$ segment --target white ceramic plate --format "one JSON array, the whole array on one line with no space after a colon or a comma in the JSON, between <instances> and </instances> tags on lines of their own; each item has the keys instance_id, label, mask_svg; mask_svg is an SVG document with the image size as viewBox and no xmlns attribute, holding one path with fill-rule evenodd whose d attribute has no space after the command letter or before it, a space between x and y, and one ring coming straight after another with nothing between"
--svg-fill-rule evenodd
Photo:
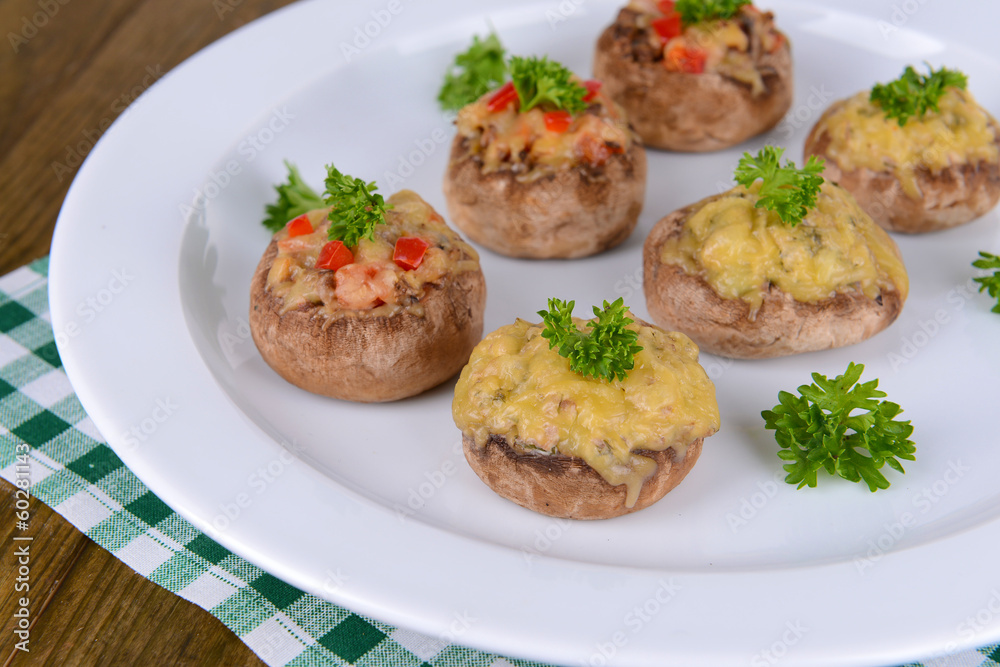
<instances>
[{"instance_id":1,"label":"white ceramic plate","mask_svg":"<svg viewBox=\"0 0 1000 667\"><path fill-rule=\"evenodd\" d=\"M452 383L396 405L358 405L312 396L284 383L262 362L247 334L248 281L269 236L258 223L289 158L315 186L321 186L326 162L380 183L383 193L411 187L444 212L441 184L452 128L433 100L445 66L490 20L514 53L546 53L586 76L596 35L617 10L607 1L428 3L300 3L235 32L164 77L100 141L77 176L62 209L51 254L51 307L60 353L83 406L126 464L169 505L234 552L300 588L391 623L496 652L565 664L680 665L883 665L1000 639L1000 505L996 482L1000 461L993 418L1000 389L1000 320L969 280L977 250L1000 250L997 212L958 230L921 238L897 238L911 273L913 295L890 330L853 348L764 362L731 362L705 355L702 360L717 384L723 424L690 477L661 503L634 515L597 523L557 521L530 513L493 495L464 464L450 413ZM898 75L905 64L926 60L966 70L976 95L995 115L1000 109L1000 63L989 27L1000 21L1000 5L855 2L830 9L808 3L770 2L795 46L797 94L790 116L773 133L733 150L709 155L650 154L650 187L639 228L624 245L599 257L568 262L515 261L482 252L489 289L486 330L538 311L550 295L577 300L578 312L621 295L642 316L640 245L654 222L669 211L728 186L738 156L769 141L784 144L797 160L810 125L829 102ZM798 491L783 483L774 440L758 413L775 405L777 392L809 381L810 371L839 374L851 360L862 362L914 423L919 459L883 493L827 478L820 488ZM102 305L95 317L86 313L88 297Z\"/></svg>"}]
</instances>

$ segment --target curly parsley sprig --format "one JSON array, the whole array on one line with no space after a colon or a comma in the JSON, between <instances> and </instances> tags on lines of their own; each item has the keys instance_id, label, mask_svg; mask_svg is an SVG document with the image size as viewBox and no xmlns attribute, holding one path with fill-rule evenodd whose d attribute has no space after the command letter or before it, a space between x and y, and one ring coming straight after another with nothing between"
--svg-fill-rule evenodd
<instances>
[{"instance_id":1,"label":"curly parsley sprig","mask_svg":"<svg viewBox=\"0 0 1000 667\"><path fill-rule=\"evenodd\" d=\"M887 395L877 388L878 380L857 384L865 366L851 362L844 374L830 380L817 372L812 374L814 384L799 386L800 397L783 391L779 393L779 405L761 413L765 421L765 428L775 430L775 439L782 449L777 453L780 459L790 462L782 467L788 474L784 480L790 484L813 487L817 486L817 472L822 468L832 475L836 474L852 482L864 481L872 492L889 487L889 482L879 470L886 464L901 473L905 472L898 459L914 460L915 445L909 439L913 430L910 421L897 421L893 419L902 411L899 405L888 401L879 401Z\"/></svg>"},{"instance_id":2,"label":"curly parsley sprig","mask_svg":"<svg viewBox=\"0 0 1000 667\"><path fill-rule=\"evenodd\" d=\"M819 190L824 180L821 174L825 167L824 159L810 156L804 167L799 170L791 160L787 160L784 167L780 166L780 159L785 149L766 145L755 157L745 152L735 172L735 178L738 183L748 187L758 179L762 180L758 200L755 206L776 212L784 223L794 226L800 223L809 210L815 206Z\"/></svg>"},{"instance_id":3,"label":"curly parsley sprig","mask_svg":"<svg viewBox=\"0 0 1000 667\"><path fill-rule=\"evenodd\" d=\"M311 210L332 207L328 215L331 224L328 228L329 240L341 240L347 247L355 247L362 238L372 238L375 226L385 222L385 212L393 207L386 205L382 196L374 193L377 189L374 182L366 183L360 179L343 174L332 164L327 166L326 188L322 197L306 184L295 165L285 160L288 171L287 182L274 186L279 196L276 202L266 205L267 218L261 223L272 232L280 231L290 220Z\"/></svg>"},{"instance_id":4,"label":"curly parsley sprig","mask_svg":"<svg viewBox=\"0 0 1000 667\"><path fill-rule=\"evenodd\" d=\"M348 247L355 247L362 238L371 239L376 225L385 223L385 213L391 206L386 205L382 196L374 193L377 189L374 182L366 183L362 180L343 174L332 164L327 166L326 191L325 205L333 207L327 217L331 222L328 231L329 240L340 240Z\"/></svg>"},{"instance_id":5,"label":"curly parsley sprig","mask_svg":"<svg viewBox=\"0 0 1000 667\"><path fill-rule=\"evenodd\" d=\"M509 66L512 81L520 102L520 111L525 112L537 106L550 110L563 110L573 113L583 112L588 106L584 99L587 94L586 88L578 83L571 80L572 74L564 65L546 58L511 56Z\"/></svg>"},{"instance_id":6,"label":"curly parsley sprig","mask_svg":"<svg viewBox=\"0 0 1000 667\"><path fill-rule=\"evenodd\" d=\"M974 278L974 281L980 283L980 287L979 292L987 291L990 297L997 298L998 303L990 310L995 313L1000 313L1000 257L980 250L979 255L981 259L975 261L971 264L976 268L983 269L996 269L992 275Z\"/></svg>"},{"instance_id":7,"label":"curly parsley sprig","mask_svg":"<svg viewBox=\"0 0 1000 667\"><path fill-rule=\"evenodd\" d=\"M907 66L902 75L897 79L886 84L876 84L871 91L869 100L881 107L887 118L897 120L900 127L904 126L910 117L922 118L930 110L938 111L938 103L949 87L965 89L967 85L967 76L959 71L943 68L934 71L928 63L928 75L918 74L911 66Z\"/></svg>"},{"instance_id":8,"label":"curly parsley sprig","mask_svg":"<svg viewBox=\"0 0 1000 667\"><path fill-rule=\"evenodd\" d=\"M749 0L677 0L673 9L680 14L683 25L689 25L715 19L731 19L743 5L751 4Z\"/></svg>"},{"instance_id":9,"label":"curly parsley sprig","mask_svg":"<svg viewBox=\"0 0 1000 667\"><path fill-rule=\"evenodd\" d=\"M572 319L575 301L567 302L552 298L548 302L548 310L538 311L545 326L541 336L548 340L550 349L557 348L560 355L569 359L571 369L578 374L612 381L616 379L623 380L634 366L634 355L644 348L635 344L638 339L637 332L626 327L634 321L626 316L627 310L621 297L611 304L604 300L603 309L593 307L597 319L587 323L588 332L580 331Z\"/></svg>"},{"instance_id":10,"label":"curly parsley sprig","mask_svg":"<svg viewBox=\"0 0 1000 667\"><path fill-rule=\"evenodd\" d=\"M488 92L504 83L507 77L506 52L496 33L492 33L483 40L474 35L472 45L464 52L456 55L454 63L446 73L444 83L438 94L438 101L443 109L455 111L475 101Z\"/></svg>"},{"instance_id":11,"label":"curly parsley sprig","mask_svg":"<svg viewBox=\"0 0 1000 667\"><path fill-rule=\"evenodd\" d=\"M291 220L311 210L325 207L322 197L305 183L295 165L285 160L284 164L288 171L287 182L274 186L278 194L278 198L276 202L266 205L265 211L267 216L261 223L272 233L279 231Z\"/></svg>"}]
</instances>

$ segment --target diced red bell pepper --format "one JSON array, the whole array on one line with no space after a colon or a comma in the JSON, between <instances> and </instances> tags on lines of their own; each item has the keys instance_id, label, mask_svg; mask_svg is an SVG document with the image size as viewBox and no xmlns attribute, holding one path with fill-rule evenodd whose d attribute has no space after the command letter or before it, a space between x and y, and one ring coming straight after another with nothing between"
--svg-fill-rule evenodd
<instances>
[{"instance_id":1,"label":"diced red bell pepper","mask_svg":"<svg viewBox=\"0 0 1000 667\"><path fill-rule=\"evenodd\" d=\"M573 120L572 116L568 111L562 110L546 112L543 117L545 125L547 130L557 133L563 133L569 128Z\"/></svg>"},{"instance_id":2,"label":"diced red bell pepper","mask_svg":"<svg viewBox=\"0 0 1000 667\"><path fill-rule=\"evenodd\" d=\"M426 251L430 246L428 242L421 238L417 237L400 237L396 242L393 255L393 261L399 266L405 270L415 270L420 266L424 258Z\"/></svg>"},{"instance_id":3,"label":"diced red bell pepper","mask_svg":"<svg viewBox=\"0 0 1000 667\"><path fill-rule=\"evenodd\" d=\"M606 142L599 137L589 134L584 134L577 139L574 149L576 155L581 161L594 166L601 166L610 159L612 155L617 154L624 153L624 149L620 144Z\"/></svg>"},{"instance_id":4,"label":"diced red bell pepper","mask_svg":"<svg viewBox=\"0 0 1000 667\"><path fill-rule=\"evenodd\" d=\"M586 95L583 97L584 102L591 102L596 96L602 86L602 82L598 80L586 80L583 84L587 91Z\"/></svg>"},{"instance_id":5,"label":"diced red bell pepper","mask_svg":"<svg viewBox=\"0 0 1000 667\"><path fill-rule=\"evenodd\" d=\"M354 263L354 257L350 250L339 240L335 240L327 243L323 246L317 259L315 267L318 269L326 269L335 271L342 267Z\"/></svg>"},{"instance_id":6,"label":"diced red bell pepper","mask_svg":"<svg viewBox=\"0 0 1000 667\"><path fill-rule=\"evenodd\" d=\"M672 12L663 17L656 19L652 21L652 26L659 36L662 43L665 44L675 37L681 36L683 29L680 13Z\"/></svg>"},{"instance_id":7,"label":"diced red bell pepper","mask_svg":"<svg viewBox=\"0 0 1000 667\"><path fill-rule=\"evenodd\" d=\"M305 213L287 223L288 235L289 238L310 234L314 231L313 227Z\"/></svg>"},{"instance_id":8,"label":"diced red bell pepper","mask_svg":"<svg viewBox=\"0 0 1000 667\"><path fill-rule=\"evenodd\" d=\"M518 94L512 82L507 82L491 96L487 102L487 109L491 112L496 112L504 110L512 104L518 102Z\"/></svg>"},{"instance_id":9,"label":"diced red bell pepper","mask_svg":"<svg viewBox=\"0 0 1000 667\"><path fill-rule=\"evenodd\" d=\"M669 15L675 12L675 0L660 0L657 4L661 12L667 15Z\"/></svg>"},{"instance_id":10,"label":"diced red bell pepper","mask_svg":"<svg viewBox=\"0 0 1000 667\"><path fill-rule=\"evenodd\" d=\"M773 53L777 51L781 48L785 41L785 37L783 33L777 32L773 40L770 48L768 53Z\"/></svg>"},{"instance_id":11,"label":"diced red bell pepper","mask_svg":"<svg viewBox=\"0 0 1000 667\"><path fill-rule=\"evenodd\" d=\"M695 46L689 46L685 44L676 44L667 51L664 63L669 70L697 74L703 73L707 57L707 52L699 47Z\"/></svg>"}]
</instances>

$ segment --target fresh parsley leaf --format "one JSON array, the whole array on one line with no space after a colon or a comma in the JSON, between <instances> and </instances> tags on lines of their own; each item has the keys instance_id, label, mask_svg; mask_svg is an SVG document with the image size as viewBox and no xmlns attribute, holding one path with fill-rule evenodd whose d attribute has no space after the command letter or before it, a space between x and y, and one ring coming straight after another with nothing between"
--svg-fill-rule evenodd
<instances>
[{"instance_id":1,"label":"fresh parsley leaf","mask_svg":"<svg viewBox=\"0 0 1000 667\"><path fill-rule=\"evenodd\" d=\"M998 269L990 276L986 276L974 278L974 281L981 284L979 292L987 291L990 296L998 299L998 304L991 309L993 313L1000 313L1000 257L986 252L980 251L978 255L982 258L971 263L975 268L984 269Z\"/></svg>"},{"instance_id":2,"label":"fresh parsley leaf","mask_svg":"<svg viewBox=\"0 0 1000 667\"><path fill-rule=\"evenodd\" d=\"M922 118L928 110L937 111L940 99L950 87L965 89L967 85L967 77L961 72L944 68L933 70L928 63L928 76L918 74L911 66L907 66L900 78L886 84L876 84L871 91L869 100L881 107L887 118L896 119L901 128L910 117Z\"/></svg>"},{"instance_id":3,"label":"fresh parsley leaf","mask_svg":"<svg viewBox=\"0 0 1000 667\"><path fill-rule=\"evenodd\" d=\"M311 210L326 207L323 199L304 182L295 165L285 160L284 164L288 171L288 179L286 183L274 186L278 194L277 201L266 206L265 210L267 217L261 223L273 233L279 231L291 220Z\"/></svg>"},{"instance_id":4,"label":"fresh parsley leaf","mask_svg":"<svg viewBox=\"0 0 1000 667\"><path fill-rule=\"evenodd\" d=\"M776 212L784 223L794 226L800 223L809 210L815 206L819 189L824 180L821 174L826 166L824 160L811 155L802 169L797 169L792 161L787 160L784 167L780 167L780 159L785 149L766 145L755 157L745 152L735 172L735 178L738 183L748 187L758 179L763 180L759 193L759 198L755 206Z\"/></svg>"},{"instance_id":5,"label":"fresh parsley leaf","mask_svg":"<svg viewBox=\"0 0 1000 667\"><path fill-rule=\"evenodd\" d=\"M914 431L909 421L897 421L893 419L902 411L899 405L888 401L879 401L887 395L877 389L878 380L857 384L865 366L851 362L844 374L830 380L818 373L812 373L813 384L800 386L798 390L801 396L779 391L779 405L761 413L765 421L765 428L775 430L775 439L781 448L777 456L788 463L782 467L788 474L785 479L787 483L813 487L817 486L817 474L820 468L854 482L864 481L872 492L889 487L889 482L879 470L886 464L901 473L905 472L898 459L914 460L915 445L908 439Z\"/></svg>"},{"instance_id":6,"label":"fresh parsley leaf","mask_svg":"<svg viewBox=\"0 0 1000 667\"><path fill-rule=\"evenodd\" d=\"M728 19L733 17L743 5L752 4L747 0L677 0L674 9L680 14L683 25L689 25L715 19Z\"/></svg>"},{"instance_id":7,"label":"fresh parsley leaf","mask_svg":"<svg viewBox=\"0 0 1000 667\"><path fill-rule=\"evenodd\" d=\"M362 238L371 239L376 225L385 223L385 211L392 207L386 205L382 196L374 193L377 189L374 182L366 183L360 179L343 174L332 164L327 166L328 174L326 180L325 205L333 207L328 216L331 223L328 229L329 240L340 240L348 247L355 247Z\"/></svg>"},{"instance_id":8,"label":"fresh parsley leaf","mask_svg":"<svg viewBox=\"0 0 1000 667\"><path fill-rule=\"evenodd\" d=\"M505 50L496 34L492 33L483 41L476 35L468 50L457 55L453 64L446 73L444 83L438 94L438 101L444 110L457 110L475 101L486 93L504 83L507 75L507 66L505 60Z\"/></svg>"},{"instance_id":9,"label":"fresh parsley leaf","mask_svg":"<svg viewBox=\"0 0 1000 667\"><path fill-rule=\"evenodd\" d=\"M543 107L547 110L563 110L573 113L581 112L588 107L584 99L587 93L586 88L571 79L572 73L564 66L546 58L512 56L510 60L510 74L520 102L520 111L525 112L537 106Z\"/></svg>"},{"instance_id":10,"label":"fresh parsley leaf","mask_svg":"<svg viewBox=\"0 0 1000 667\"><path fill-rule=\"evenodd\" d=\"M593 308L597 320L587 322L588 333L581 332L571 318L575 301L566 302L556 299L548 299L548 311L537 311L543 320L545 327L541 335L548 340L550 349L557 348L560 355L569 359L571 370L582 375L609 380L625 380L628 371L634 367L634 355L644 348L635 344L638 338L637 332L626 327L634 321L626 316L627 310L621 297L611 304L604 300L603 309Z\"/></svg>"}]
</instances>

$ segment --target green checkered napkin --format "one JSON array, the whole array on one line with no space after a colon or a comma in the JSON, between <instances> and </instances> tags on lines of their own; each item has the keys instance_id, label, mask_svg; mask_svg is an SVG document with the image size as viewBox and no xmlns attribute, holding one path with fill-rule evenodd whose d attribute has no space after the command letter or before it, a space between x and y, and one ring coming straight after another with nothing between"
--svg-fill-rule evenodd
<instances>
[{"instance_id":1,"label":"green checkered napkin","mask_svg":"<svg viewBox=\"0 0 1000 667\"><path fill-rule=\"evenodd\" d=\"M229 552L181 518L142 484L117 458L83 410L61 366L51 326L47 298L47 258L0 277L0 476L14 483L18 477L17 454L30 450L30 493L141 575L203 608L229 626L266 664L278 666L353 665L374 667L433 667L538 665L487 654L368 619L296 589ZM947 667L1000 667L1000 647L994 646L949 657ZM30 520L22 535L31 535Z\"/></svg>"}]
</instances>

